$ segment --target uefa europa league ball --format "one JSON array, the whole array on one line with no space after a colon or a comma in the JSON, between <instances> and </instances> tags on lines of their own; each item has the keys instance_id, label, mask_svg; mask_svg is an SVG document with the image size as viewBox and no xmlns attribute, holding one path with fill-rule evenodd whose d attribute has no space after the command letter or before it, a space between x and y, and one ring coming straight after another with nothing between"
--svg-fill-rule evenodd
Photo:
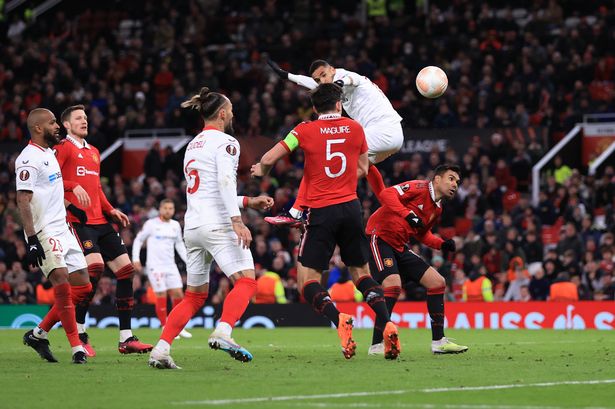
<instances>
[{"instance_id":1,"label":"uefa europa league ball","mask_svg":"<svg viewBox=\"0 0 615 409\"><path fill-rule=\"evenodd\" d=\"M416 86L418 90L424 97L433 99L441 96L446 91L448 84L448 79L444 71L438 67L434 66L427 66L419 72L416 78Z\"/></svg>"}]
</instances>

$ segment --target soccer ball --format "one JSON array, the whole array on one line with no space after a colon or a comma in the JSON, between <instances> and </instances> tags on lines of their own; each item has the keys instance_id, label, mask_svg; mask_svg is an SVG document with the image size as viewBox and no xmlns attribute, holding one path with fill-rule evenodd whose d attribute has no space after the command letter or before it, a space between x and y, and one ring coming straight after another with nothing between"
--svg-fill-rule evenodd
<instances>
[{"instance_id":1,"label":"soccer ball","mask_svg":"<svg viewBox=\"0 0 615 409\"><path fill-rule=\"evenodd\" d=\"M446 91L448 84L448 79L444 71L438 67L434 66L427 66L419 72L416 78L416 86L418 90L424 97L433 99L441 96Z\"/></svg>"}]
</instances>

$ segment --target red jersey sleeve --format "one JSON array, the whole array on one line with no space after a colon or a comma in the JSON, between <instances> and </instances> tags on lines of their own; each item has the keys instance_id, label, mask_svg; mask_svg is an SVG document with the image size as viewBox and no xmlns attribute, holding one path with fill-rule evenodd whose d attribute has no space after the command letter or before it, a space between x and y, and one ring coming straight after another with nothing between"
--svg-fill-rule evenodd
<instances>
[{"instance_id":1,"label":"red jersey sleeve","mask_svg":"<svg viewBox=\"0 0 615 409\"><path fill-rule=\"evenodd\" d=\"M414 184L411 182L405 182L385 189L380 192L379 199L384 207L385 206L404 217L410 214L410 210L404 205L404 202L412 200L420 195L421 191L415 188Z\"/></svg>"},{"instance_id":2,"label":"red jersey sleeve","mask_svg":"<svg viewBox=\"0 0 615 409\"><path fill-rule=\"evenodd\" d=\"M98 186L99 190L99 199L101 207L103 213L108 214L111 210L115 209L114 208L110 203L106 197L101 185L100 182Z\"/></svg>"},{"instance_id":3,"label":"red jersey sleeve","mask_svg":"<svg viewBox=\"0 0 615 409\"><path fill-rule=\"evenodd\" d=\"M64 174L65 170L65 166L70 156L70 146L66 145L66 141L61 141L54 149L55 154L62 172ZM65 192L72 191L76 187L80 185L77 182L69 180L63 177L63 186Z\"/></svg>"},{"instance_id":4,"label":"red jersey sleeve","mask_svg":"<svg viewBox=\"0 0 615 409\"><path fill-rule=\"evenodd\" d=\"M444 240L434 235L431 231L432 230L427 230L425 233L416 237L420 242L431 248L436 249L441 249L441 246L444 241Z\"/></svg>"}]
</instances>

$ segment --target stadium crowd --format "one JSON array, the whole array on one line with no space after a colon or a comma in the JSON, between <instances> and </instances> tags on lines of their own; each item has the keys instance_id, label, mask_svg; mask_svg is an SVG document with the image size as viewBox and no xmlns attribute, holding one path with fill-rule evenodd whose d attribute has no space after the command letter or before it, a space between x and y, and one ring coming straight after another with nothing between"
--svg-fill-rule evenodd
<instances>
[{"instance_id":1,"label":"stadium crowd","mask_svg":"<svg viewBox=\"0 0 615 409\"><path fill-rule=\"evenodd\" d=\"M339 1L333 8L320 1L256 2L195 0L184 4L148 2L138 8L131 2L112 3L114 7L57 12L31 23L14 18L4 25L7 41L0 49L0 143L25 144L27 111L42 105L58 113L73 103L86 103L89 117L89 141L102 150L130 128L181 127L193 134L199 127L197 116L179 109L179 104L202 85L228 93L234 105L237 135L282 137L297 123L312 116L308 95L296 85L278 80L265 64L269 57L293 72L305 72L313 57L327 57L332 64L367 75L386 93L408 126L413 128L458 127L480 128L541 125L551 134L569 129L586 112L613 112L615 58L608 44L615 42L615 8L612 0L599 7L572 3L563 7L555 1L523 2L527 9L494 8L469 1L433 2L429 13L408 9L404 2L390 1L384 14L377 8L368 9L368 19L361 19L356 1ZM461 164L463 182L454 201L446 203L438 234L456 239L458 252L444 255L416 245L416 249L448 278L450 300L462 300L464 282L485 275L493 282L493 300L546 300L552 283L571 281L581 299L614 300L615 170L609 166L596 177L588 176L556 159L542 187L539 207L531 208L527 194L531 166L548 148L536 139L511 140L495 133L487 146L474 139L463 154L451 150L412 155L410 159L391 158L380 166L387 185L429 176L435 166L445 162ZM155 148L147 155L144 178L127 182L117 174L107 179L104 187L111 203L129 215L133 224L120 232L127 247L146 219L156 216L158 201L168 197L177 203L177 220L183 220L185 197L180 155ZM0 153L0 303L44 303L51 287L36 270L28 269L24 261L25 247L15 201L13 153ZM271 227L263 221L263 214L249 210L243 215L255 238L252 250L259 275L269 271L279 274L286 293L276 301L299 302L294 270L299 231ZM294 153L289 161L279 162L269 178L241 181L240 194L269 194L277 201L273 213L290 206L303 171L301 153ZM446 96L432 102L417 95L413 82L417 70L426 65L442 66L450 78ZM219 271L213 277L210 303L222 302L230 285ZM114 281L110 275L101 281L94 303L114 303ZM379 204L364 182L359 189L367 219ZM339 257L332 258L329 285L348 278ZM140 302L148 301L148 283L139 276L134 282ZM424 299L424 290L410 283L404 297L411 300Z\"/></svg>"}]
</instances>

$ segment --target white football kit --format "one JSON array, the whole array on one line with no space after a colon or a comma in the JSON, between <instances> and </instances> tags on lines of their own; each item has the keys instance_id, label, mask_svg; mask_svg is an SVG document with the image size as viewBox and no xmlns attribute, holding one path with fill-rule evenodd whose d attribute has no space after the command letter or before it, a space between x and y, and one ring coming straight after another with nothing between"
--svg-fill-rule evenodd
<instances>
[{"instance_id":1,"label":"white football kit","mask_svg":"<svg viewBox=\"0 0 615 409\"><path fill-rule=\"evenodd\" d=\"M240 216L240 209L243 205L243 197L237 195L236 176L240 153L240 146L237 140L231 136L208 126L188 144L184 159L184 173L187 183L187 210L185 216L184 236L188 255L187 269L188 275L187 284L191 286L199 286L209 282L209 272L213 258L227 277L241 270L255 269L251 253L239 245L237 236L232 229L230 217Z\"/></svg>"},{"instance_id":2,"label":"white football kit","mask_svg":"<svg viewBox=\"0 0 615 409\"><path fill-rule=\"evenodd\" d=\"M403 131L400 123L402 118L395 110L380 88L366 77L344 69L336 68L333 81L339 80L344 81L342 103L344 109L350 117L356 121L363 127L368 145L368 155L372 163L378 163L399 150L403 143ZM319 85L312 77L288 73L289 80L309 89L314 89Z\"/></svg>"},{"instance_id":3,"label":"white football kit","mask_svg":"<svg viewBox=\"0 0 615 409\"><path fill-rule=\"evenodd\" d=\"M132 258L133 262L139 261L140 252L144 242L146 243L146 254L147 260L145 269L153 290L157 293L164 292L170 289L179 289L183 288L181 276L175 262L175 249L182 260L187 263L187 252L183 240L181 226L176 220L163 221L160 217L155 217L145 222L142 229L137 235L134 240L132 250Z\"/></svg>"},{"instance_id":4,"label":"white football kit","mask_svg":"<svg viewBox=\"0 0 615 409\"><path fill-rule=\"evenodd\" d=\"M30 205L35 232L45 252L45 258L41 267L43 274L47 277L53 269L67 267L69 273L88 267L81 248L73 233L69 229L66 219L66 211L64 205L64 190L62 176L59 165L52 149L42 147L31 142L22 151L15 161L16 184L16 191L29 191L33 193Z\"/></svg>"}]
</instances>

